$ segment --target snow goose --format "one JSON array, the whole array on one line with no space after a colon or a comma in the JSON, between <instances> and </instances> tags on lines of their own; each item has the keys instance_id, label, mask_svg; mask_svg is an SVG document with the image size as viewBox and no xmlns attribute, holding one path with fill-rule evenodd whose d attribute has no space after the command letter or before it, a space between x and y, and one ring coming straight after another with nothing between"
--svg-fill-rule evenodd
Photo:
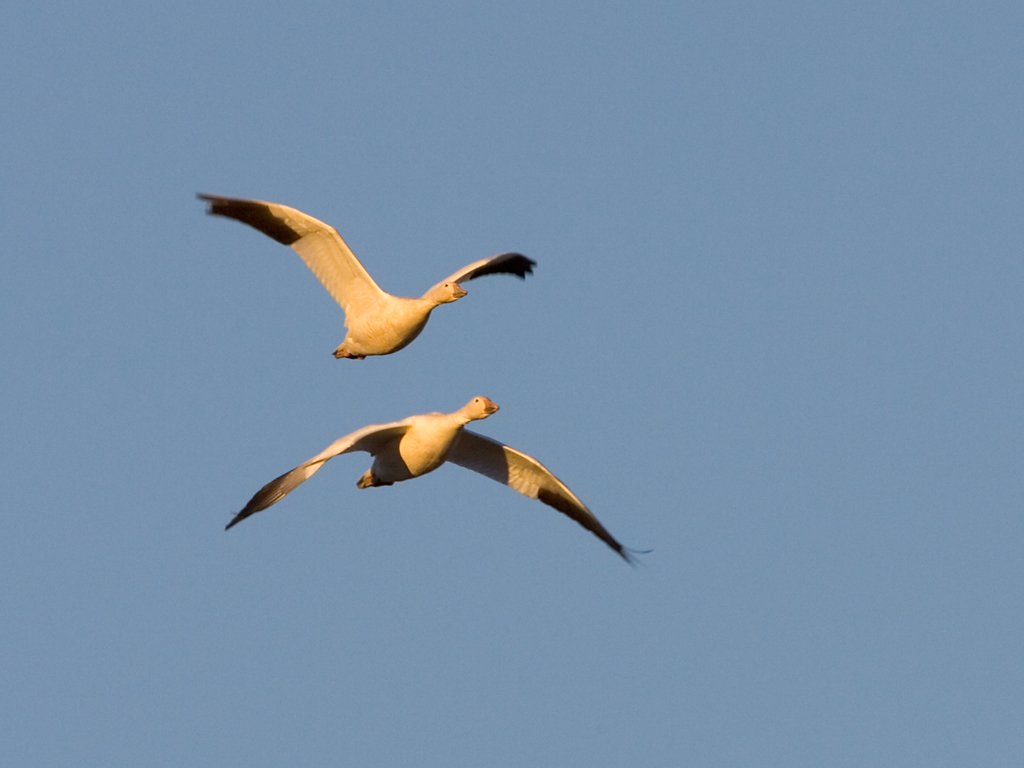
<instances>
[{"instance_id":1,"label":"snow goose","mask_svg":"<svg viewBox=\"0 0 1024 768\"><path fill-rule=\"evenodd\" d=\"M453 413L428 413L385 424L369 425L338 439L320 453L264 485L228 523L225 531L250 516L275 504L318 471L330 459L341 454L362 451L374 456L372 466L357 481L357 488L385 486L420 476L436 469L447 461L475 471L506 485L528 497L537 499L569 517L594 534L628 562L632 563L631 551L621 545L572 491L536 459L509 446L464 428L469 422L486 418L499 410L499 406L486 397L477 396Z\"/></svg>"},{"instance_id":2,"label":"snow goose","mask_svg":"<svg viewBox=\"0 0 1024 768\"><path fill-rule=\"evenodd\" d=\"M368 356L391 354L405 347L421 333L433 309L440 305L453 302L467 295L460 283L483 276L501 273L513 274L523 279L532 272L535 262L519 253L505 253L471 263L439 282L418 298L398 297L384 291L379 287L333 227L297 209L271 202L198 194L198 198L208 203L207 213L231 218L249 225L295 251L344 311L347 335L333 353L336 358L362 359Z\"/></svg>"}]
</instances>

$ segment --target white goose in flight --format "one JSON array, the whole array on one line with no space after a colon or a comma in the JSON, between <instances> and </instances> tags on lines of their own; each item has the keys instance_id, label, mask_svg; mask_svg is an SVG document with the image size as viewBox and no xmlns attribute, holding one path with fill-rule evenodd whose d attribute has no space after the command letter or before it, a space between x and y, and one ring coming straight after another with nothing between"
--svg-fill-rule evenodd
<instances>
[{"instance_id":1,"label":"white goose in flight","mask_svg":"<svg viewBox=\"0 0 1024 768\"><path fill-rule=\"evenodd\" d=\"M505 253L471 263L439 282L418 298L397 297L384 291L379 287L333 227L297 209L271 202L198 194L199 198L208 203L207 213L235 219L252 227L296 251L328 292L344 310L347 335L333 353L336 358L362 359L368 356L390 354L403 348L418 336L426 324L433 309L442 304L453 302L468 294L459 283L486 275L501 273L513 274L523 279L531 273L536 262L519 253Z\"/></svg>"},{"instance_id":2,"label":"white goose in flight","mask_svg":"<svg viewBox=\"0 0 1024 768\"><path fill-rule=\"evenodd\" d=\"M329 459L342 454L358 451L370 453L374 458L372 465L358 480L357 487L363 488L389 485L423 475L436 469L447 461L475 471L504 484L528 497L537 499L563 513L597 536L629 563L633 563L632 552L620 544L572 491L536 459L513 448L464 428L471 421L484 419L499 410L499 406L486 397L477 396L453 413L428 413L385 424L369 425L338 439L318 454L263 486L231 520L224 530L229 529L246 518L275 504L318 471Z\"/></svg>"}]
</instances>

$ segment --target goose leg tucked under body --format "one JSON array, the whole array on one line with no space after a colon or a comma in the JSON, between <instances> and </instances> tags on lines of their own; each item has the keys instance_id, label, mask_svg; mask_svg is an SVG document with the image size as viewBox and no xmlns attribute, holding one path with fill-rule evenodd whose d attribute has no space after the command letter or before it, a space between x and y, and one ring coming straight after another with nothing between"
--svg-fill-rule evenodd
<instances>
[{"instance_id":1,"label":"goose leg tucked under body","mask_svg":"<svg viewBox=\"0 0 1024 768\"><path fill-rule=\"evenodd\" d=\"M318 471L330 458L359 450L373 455L373 463L357 482L359 488L389 485L426 474L449 462L468 468L509 486L525 496L539 500L571 518L602 540L626 561L632 563L631 551L621 545L572 491L536 459L515 449L464 428L472 421L486 418L499 410L499 406L486 397L477 396L455 412L421 414L391 423L366 426L339 439L315 456L263 486L227 525L228 529L246 518L275 504Z\"/></svg>"},{"instance_id":2,"label":"goose leg tucked under body","mask_svg":"<svg viewBox=\"0 0 1024 768\"><path fill-rule=\"evenodd\" d=\"M439 282L418 298L393 296L379 287L333 227L297 209L272 202L199 194L199 198L208 203L208 213L234 219L252 227L296 251L328 292L344 310L347 333L343 341L334 351L335 358L363 359L368 356L391 354L405 347L420 334L434 309L442 304L454 302L468 294L460 283L486 275L505 273L523 278L532 272L535 262L519 253L505 253L471 263Z\"/></svg>"}]
</instances>

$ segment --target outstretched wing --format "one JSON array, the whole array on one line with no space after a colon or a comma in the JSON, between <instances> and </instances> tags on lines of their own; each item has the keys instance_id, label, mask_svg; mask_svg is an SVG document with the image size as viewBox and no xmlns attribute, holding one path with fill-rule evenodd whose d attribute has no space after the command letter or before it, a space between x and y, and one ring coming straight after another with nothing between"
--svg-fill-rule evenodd
<instances>
[{"instance_id":1,"label":"outstretched wing","mask_svg":"<svg viewBox=\"0 0 1024 768\"><path fill-rule=\"evenodd\" d=\"M527 274L531 274L537 262L519 253L504 253L492 257L479 260L467 265L441 281L458 283L492 274L513 274L524 280Z\"/></svg>"},{"instance_id":2,"label":"outstretched wing","mask_svg":"<svg viewBox=\"0 0 1024 768\"><path fill-rule=\"evenodd\" d=\"M276 478L265 485L253 496L242 510L236 514L226 526L225 531L246 518L275 504L317 472L330 458L346 453L360 451L376 454L390 441L405 433L409 427L408 420L404 420L387 424L369 425L340 438L314 457Z\"/></svg>"},{"instance_id":3,"label":"outstretched wing","mask_svg":"<svg viewBox=\"0 0 1024 768\"><path fill-rule=\"evenodd\" d=\"M294 208L271 202L198 194L198 198L208 203L208 213L234 219L250 226L296 251L328 292L344 310L347 316L355 314L373 306L384 294L335 229L329 225Z\"/></svg>"},{"instance_id":4,"label":"outstretched wing","mask_svg":"<svg viewBox=\"0 0 1024 768\"><path fill-rule=\"evenodd\" d=\"M447 460L484 475L513 489L530 498L537 499L568 516L601 539L627 562L633 563L629 550L622 546L604 527L596 517L569 488L536 459L509 446L463 428L460 438L447 454Z\"/></svg>"}]
</instances>

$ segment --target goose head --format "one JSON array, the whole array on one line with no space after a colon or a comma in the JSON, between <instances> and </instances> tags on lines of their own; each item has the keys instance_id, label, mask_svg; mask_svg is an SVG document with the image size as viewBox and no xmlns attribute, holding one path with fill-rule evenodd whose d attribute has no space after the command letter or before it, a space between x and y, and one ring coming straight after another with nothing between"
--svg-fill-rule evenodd
<instances>
[{"instance_id":1,"label":"goose head","mask_svg":"<svg viewBox=\"0 0 1024 768\"><path fill-rule=\"evenodd\" d=\"M436 285L430 289L424 297L432 302L436 305L451 303L467 295L467 291L458 283L453 281L446 281Z\"/></svg>"},{"instance_id":2,"label":"goose head","mask_svg":"<svg viewBox=\"0 0 1024 768\"><path fill-rule=\"evenodd\" d=\"M478 420L486 418L499 410L499 406L487 397L481 396L476 396L469 401L461 410L466 417L470 420Z\"/></svg>"}]
</instances>

